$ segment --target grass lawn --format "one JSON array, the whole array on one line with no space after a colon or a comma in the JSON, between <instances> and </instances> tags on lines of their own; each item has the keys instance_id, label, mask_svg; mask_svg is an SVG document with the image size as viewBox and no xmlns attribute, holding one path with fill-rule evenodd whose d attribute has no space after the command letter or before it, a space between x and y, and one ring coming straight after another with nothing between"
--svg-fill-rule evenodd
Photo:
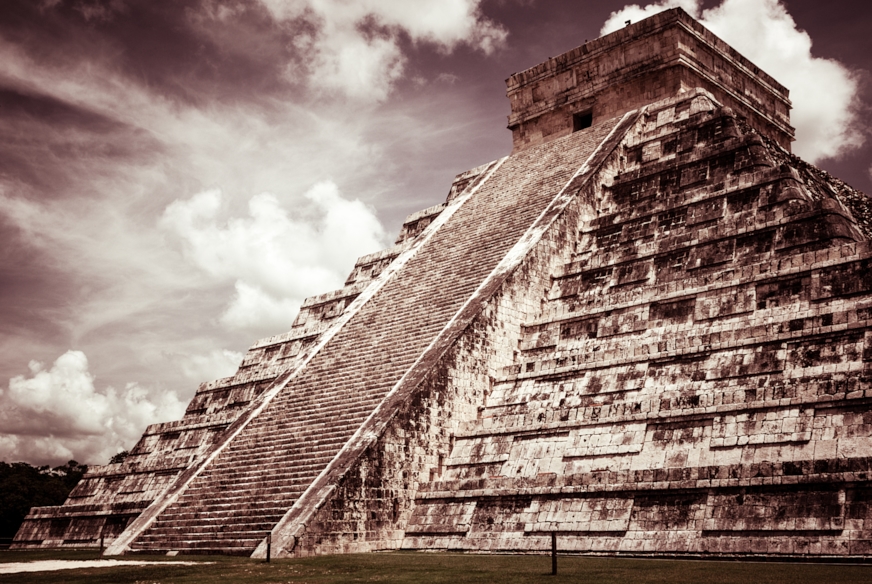
<instances>
[{"instance_id":1,"label":"grass lawn","mask_svg":"<svg viewBox=\"0 0 872 584\"><path fill-rule=\"evenodd\" d=\"M274 560L271 564L246 558L213 556L128 556L116 559L164 561L179 560L205 562L194 566L127 566L0 575L0 582L33 583L127 583L133 584L238 582L251 583L320 583L369 582L414 583L494 583L563 582L609 584L667 583L672 584L736 583L847 584L872 582L872 566L705 561L629 559L559 556L559 575L550 576L550 556L525 556L398 552ZM0 563L53 559L96 559L101 556L95 552L55 551L0 551Z\"/></svg>"}]
</instances>

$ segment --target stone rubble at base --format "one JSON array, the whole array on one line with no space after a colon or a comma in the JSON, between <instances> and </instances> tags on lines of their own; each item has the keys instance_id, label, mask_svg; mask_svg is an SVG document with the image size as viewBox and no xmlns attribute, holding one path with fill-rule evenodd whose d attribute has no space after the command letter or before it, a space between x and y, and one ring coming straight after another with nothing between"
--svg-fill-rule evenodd
<instances>
[{"instance_id":1,"label":"stone rubble at base","mask_svg":"<svg viewBox=\"0 0 872 584\"><path fill-rule=\"evenodd\" d=\"M98 546L103 535L112 552L265 554L270 531L273 557L393 549L545 552L555 531L562 550L595 553L748 556L869 557L872 549L872 209L866 196L791 155L787 91L678 9L673 8L509 78L513 155L457 176L446 202L409 216L394 247L359 259L343 289L306 300L291 331L256 342L234 376L201 385L182 420L149 427L126 461L91 470L61 507L33 508L12 547ZM591 127L575 128L578 112L591 112Z\"/></svg>"}]
</instances>

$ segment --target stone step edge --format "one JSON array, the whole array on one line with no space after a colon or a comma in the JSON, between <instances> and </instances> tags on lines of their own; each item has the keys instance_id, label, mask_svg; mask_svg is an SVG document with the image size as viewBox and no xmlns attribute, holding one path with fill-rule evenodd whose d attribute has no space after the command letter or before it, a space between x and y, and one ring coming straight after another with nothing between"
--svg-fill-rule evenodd
<instances>
[{"instance_id":1,"label":"stone step edge","mask_svg":"<svg viewBox=\"0 0 872 584\"><path fill-rule=\"evenodd\" d=\"M671 234L661 237L657 242L656 249L644 249L632 255L620 255L624 252L613 252L611 248L628 248L630 244L644 237L631 238L576 254L593 253L594 260L581 267L579 257L565 264L551 277L555 281L562 281L611 268L634 264L639 264L673 255L682 251L691 251L699 247L712 245L721 242L736 240L748 235L759 235L776 232L781 228L834 215L840 217L853 224L853 220L845 215L842 211L818 205L808 210L788 216L779 216L775 212L771 218L762 217L759 213L743 211L728 218L721 216L717 225L707 229L709 233L706 239L691 239L687 237L695 232L691 230ZM754 263L745 265L755 265L784 259L786 253L797 247L806 246L807 242L799 244L775 248L771 251L756 254ZM709 266L686 268L686 271L702 270ZM750 225L742 219L754 218L754 223ZM822 251L846 245L838 243ZM829 238L829 241L848 238L841 235L839 238ZM855 239L852 243L863 243ZM585 235L593 232L581 232ZM816 241L828 241L824 238ZM723 263L729 265L729 260Z\"/></svg>"},{"instance_id":2,"label":"stone step edge","mask_svg":"<svg viewBox=\"0 0 872 584\"><path fill-rule=\"evenodd\" d=\"M679 414L667 415L643 413L618 418L600 419L594 422L588 422L575 420L553 422L532 427L528 426L521 431L503 427L484 429L472 432L457 432L454 440L459 440L493 436L550 434L580 428L585 428L644 422L655 425L688 421L703 420L719 415L740 412L775 410L800 406L809 408L824 409L852 406L872 405L872 389L853 392L859 394L852 397L840 397L825 395L814 398L787 398L754 403L728 404L699 408L679 410ZM500 419L495 417L470 421L469 424L480 424L482 421ZM605 407L603 406L585 406L589 407Z\"/></svg>"},{"instance_id":3,"label":"stone step edge","mask_svg":"<svg viewBox=\"0 0 872 584\"><path fill-rule=\"evenodd\" d=\"M599 361L590 361L580 364L552 369L545 372L524 372L514 375L494 377L493 385L546 377L562 377L582 371L605 369L645 362L667 361L688 356L789 341L796 339L807 339L815 337L826 337L849 331L857 331L872 328L872 318L852 323L843 323L836 325L816 327L807 331L789 331L762 337L751 337L739 340L698 345L684 350L650 351L651 344L640 344L633 351L645 346L646 352L640 351L638 355ZM852 366L853 362L833 364L832 372L851 372L860 369ZM791 369L789 378L799 378L807 376L805 370L825 366Z\"/></svg>"},{"instance_id":4,"label":"stone step edge","mask_svg":"<svg viewBox=\"0 0 872 584\"><path fill-rule=\"evenodd\" d=\"M674 292L669 292L668 288L676 283L672 282L650 288L660 303L723 289L808 273L825 268L864 260L872 258L872 242L855 242L811 252L805 252L791 258L791 267L780 267L777 272L771 270L773 263L770 259L738 267L743 274L730 283L716 283L690 288L679 288ZM591 309L582 313L578 312L544 319L536 319L525 322L523 326L530 327L577 319L604 312L633 307L647 302L633 301L611 305L607 307ZM560 297L548 301L560 301Z\"/></svg>"},{"instance_id":5,"label":"stone step edge","mask_svg":"<svg viewBox=\"0 0 872 584\"><path fill-rule=\"evenodd\" d=\"M868 487L872 482L872 472L842 472L810 475L785 475L774 477L735 478L725 479L694 479L671 481L634 482L615 484L592 482L588 484L568 485L549 485L499 488L458 489L426 491L419 489L415 497L416 502L433 500L456 501L474 499L487 499L503 497L571 495L647 493L654 491L677 491L682 492L717 489L727 489L753 487L775 487L787 485L815 485L826 486L847 482ZM513 480L506 478L493 478L491 479L477 479L490 481ZM866 474L865 478L856 477L857 474ZM636 472L634 471L616 471L620 472Z\"/></svg>"}]
</instances>

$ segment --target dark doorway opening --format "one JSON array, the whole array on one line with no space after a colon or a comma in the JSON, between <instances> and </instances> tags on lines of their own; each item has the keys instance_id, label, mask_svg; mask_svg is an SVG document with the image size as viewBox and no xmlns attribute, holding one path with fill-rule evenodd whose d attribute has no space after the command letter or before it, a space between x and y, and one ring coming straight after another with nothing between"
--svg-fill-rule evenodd
<instances>
[{"instance_id":1,"label":"dark doorway opening","mask_svg":"<svg viewBox=\"0 0 872 584\"><path fill-rule=\"evenodd\" d=\"M587 111L585 112L580 112L573 115L573 132L575 132L592 126L592 111Z\"/></svg>"}]
</instances>

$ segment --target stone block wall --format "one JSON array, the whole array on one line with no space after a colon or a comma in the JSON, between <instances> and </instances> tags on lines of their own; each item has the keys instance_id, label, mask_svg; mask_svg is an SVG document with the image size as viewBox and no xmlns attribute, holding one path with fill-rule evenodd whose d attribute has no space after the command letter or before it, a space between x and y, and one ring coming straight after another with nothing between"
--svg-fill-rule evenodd
<instances>
[{"instance_id":1,"label":"stone block wall","mask_svg":"<svg viewBox=\"0 0 872 584\"><path fill-rule=\"evenodd\" d=\"M787 90L694 20L679 7L666 11L590 42L525 71L514 74L507 80L507 93L513 110L507 123L513 134L514 152L568 135L577 129L576 115L589 113L594 123L607 119L698 87L710 92L723 105L730 107L756 129L789 150L793 136L789 118L790 103Z\"/></svg>"},{"instance_id":2,"label":"stone block wall","mask_svg":"<svg viewBox=\"0 0 872 584\"><path fill-rule=\"evenodd\" d=\"M459 427L444 475L419 489L404 548L545 552L555 531L562 550L589 553L800 556L804 555L861 556L868 554L872 523L868 525L872 390L867 340L872 334L872 285L862 274L872 254L864 224L853 217L852 205L833 184L799 164L784 164L790 155L743 124L733 112L700 95L650 106L636 134L630 133L619 151L621 170L585 197L597 211L561 244L575 253L552 273L552 286L542 294L540 312L520 327L513 363L494 379L480 417Z\"/></svg>"},{"instance_id":3,"label":"stone block wall","mask_svg":"<svg viewBox=\"0 0 872 584\"><path fill-rule=\"evenodd\" d=\"M428 367L426 376L401 399L380 436L352 462L306 522L289 522L274 529L273 542L291 542L272 553L301 556L313 554L359 552L401 548L405 539L420 534L435 535L460 534L476 505L464 502L447 506L439 517L429 517L428 523L409 522L415 511L415 500L419 487L449 474L458 449L467 448L455 438L459 429L481 417L482 407L494 389L492 380L513 362L517 339L525 322L541 311L541 294L551 286L551 273L571 259L571 249L561 244L577 230L580 212L590 212L589 206L574 205L567 207L532 246L504 281L498 281L493 296L482 296L473 318L458 328L458 334ZM537 171L531 173L529 161L508 162L474 193L467 216L487 216L486 226L473 232L465 227L450 234L453 246L480 245L507 221L505 213L493 210L494 205L509 210L523 197L538 197L540 207L560 194L578 167L616 123L612 121L570 138L567 144L529 153L530 159L539 159ZM521 171L528 182L549 185L539 193L518 184ZM556 155L574 161L564 166L554 165ZM493 459L504 459L507 453L488 453ZM601 176L595 173L586 180L597 181ZM527 460L536 460L535 453L528 453ZM526 223L517 221L517 228L523 229ZM526 213L535 217L535 207ZM465 268L480 270L480 265ZM498 271L487 279L497 278ZM293 531L293 537L282 536Z\"/></svg>"}]
</instances>

